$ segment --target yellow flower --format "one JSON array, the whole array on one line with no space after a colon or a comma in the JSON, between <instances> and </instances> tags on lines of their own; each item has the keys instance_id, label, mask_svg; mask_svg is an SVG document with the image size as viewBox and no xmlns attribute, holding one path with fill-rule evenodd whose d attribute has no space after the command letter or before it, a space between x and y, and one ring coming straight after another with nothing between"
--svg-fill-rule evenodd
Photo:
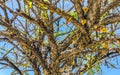
<instances>
[{"instance_id":1,"label":"yellow flower","mask_svg":"<svg viewBox=\"0 0 120 75\"><path fill-rule=\"evenodd\" d=\"M94 27L95 29L99 27L97 26L96 24Z\"/></svg>"},{"instance_id":2,"label":"yellow flower","mask_svg":"<svg viewBox=\"0 0 120 75\"><path fill-rule=\"evenodd\" d=\"M85 25L87 21L88 20L84 19L82 21L81 19L81 24L84 25Z\"/></svg>"},{"instance_id":3,"label":"yellow flower","mask_svg":"<svg viewBox=\"0 0 120 75\"><path fill-rule=\"evenodd\" d=\"M106 50L102 50L101 53L101 55L104 55L108 52Z\"/></svg>"},{"instance_id":4,"label":"yellow flower","mask_svg":"<svg viewBox=\"0 0 120 75\"><path fill-rule=\"evenodd\" d=\"M51 10L49 11L53 13L54 11L55 10Z\"/></svg>"},{"instance_id":5,"label":"yellow flower","mask_svg":"<svg viewBox=\"0 0 120 75\"><path fill-rule=\"evenodd\" d=\"M109 48L109 44L110 42L109 41L103 42L103 40L101 44L102 48Z\"/></svg>"},{"instance_id":6,"label":"yellow flower","mask_svg":"<svg viewBox=\"0 0 120 75\"><path fill-rule=\"evenodd\" d=\"M84 7L83 10L86 14L88 11L88 7Z\"/></svg>"},{"instance_id":7,"label":"yellow flower","mask_svg":"<svg viewBox=\"0 0 120 75\"><path fill-rule=\"evenodd\" d=\"M31 9L32 7L32 2L30 2L28 8Z\"/></svg>"},{"instance_id":8,"label":"yellow flower","mask_svg":"<svg viewBox=\"0 0 120 75\"><path fill-rule=\"evenodd\" d=\"M75 63L75 61L73 61L72 60L71 65L74 65Z\"/></svg>"},{"instance_id":9,"label":"yellow flower","mask_svg":"<svg viewBox=\"0 0 120 75\"><path fill-rule=\"evenodd\" d=\"M110 43L106 42L105 41L104 48L109 48L109 44Z\"/></svg>"},{"instance_id":10,"label":"yellow flower","mask_svg":"<svg viewBox=\"0 0 120 75\"><path fill-rule=\"evenodd\" d=\"M32 1L28 0L27 2L28 4L28 8L31 9L32 7Z\"/></svg>"},{"instance_id":11,"label":"yellow flower","mask_svg":"<svg viewBox=\"0 0 120 75\"><path fill-rule=\"evenodd\" d=\"M9 32L9 34L13 34L13 32Z\"/></svg>"},{"instance_id":12,"label":"yellow flower","mask_svg":"<svg viewBox=\"0 0 120 75\"><path fill-rule=\"evenodd\" d=\"M103 27L104 28L100 28L100 32L104 32L104 33L108 32L108 29Z\"/></svg>"}]
</instances>

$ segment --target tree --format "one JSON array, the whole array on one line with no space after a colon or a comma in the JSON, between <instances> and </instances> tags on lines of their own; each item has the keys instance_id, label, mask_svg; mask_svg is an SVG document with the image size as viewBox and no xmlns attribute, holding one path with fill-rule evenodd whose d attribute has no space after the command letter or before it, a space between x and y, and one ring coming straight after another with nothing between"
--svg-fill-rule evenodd
<instances>
[{"instance_id":1,"label":"tree","mask_svg":"<svg viewBox=\"0 0 120 75\"><path fill-rule=\"evenodd\" d=\"M120 0L64 0L0 0L0 40L2 43L0 46L0 56L1 54L0 65L1 63L3 69L8 67L12 69L13 69L13 71L10 75L21 74L19 75L29 74L30 71L34 72L35 75L60 75L68 73L68 74L72 74L81 75L85 73L88 73L88 75L94 75L95 72L99 72L100 70L100 65L103 61L107 64L111 65L112 67L116 67L109 62L105 61L113 57L119 56L120 50L119 51L120 45L120 40L119 36L116 31L119 30L120 26L120 10L119 6L120 4Z\"/></svg>"}]
</instances>

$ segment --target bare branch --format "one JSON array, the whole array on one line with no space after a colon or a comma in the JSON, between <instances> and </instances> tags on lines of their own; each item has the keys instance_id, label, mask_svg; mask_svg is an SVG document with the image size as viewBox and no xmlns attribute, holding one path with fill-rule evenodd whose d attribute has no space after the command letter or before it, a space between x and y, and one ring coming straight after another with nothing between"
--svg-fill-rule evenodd
<instances>
[{"instance_id":1,"label":"bare branch","mask_svg":"<svg viewBox=\"0 0 120 75\"><path fill-rule=\"evenodd\" d=\"M11 62L7 57L3 57L4 60L8 63L10 67L17 71L20 75L23 75L20 69L15 65L13 65L15 64Z\"/></svg>"}]
</instances>

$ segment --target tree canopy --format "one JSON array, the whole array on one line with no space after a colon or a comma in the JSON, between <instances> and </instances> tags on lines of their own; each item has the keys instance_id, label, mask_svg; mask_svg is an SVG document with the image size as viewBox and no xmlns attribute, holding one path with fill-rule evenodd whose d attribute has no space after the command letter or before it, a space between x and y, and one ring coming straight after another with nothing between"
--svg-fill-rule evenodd
<instances>
[{"instance_id":1,"label":"tree canopy","mask_svg":"<svg viewBox=\"0 0 120 75\"><path fill-rule=\"evenodd\" d=\"M74 75L82 75L86 73L88 74L86 75L93 75L96 73L101 71L100 66L103 62L108 66L110 66L116 68L116 66L111 63L108 59L119 56L120 52L120 32L119 34L120 28L120 0L0 0L0 65L1 69L9 68L12 69L11 75L17 75L15 74L25 75L29 75L30 72L34 73L34 75L67 75L65 74Z\"/></svg>"}]
</instances>

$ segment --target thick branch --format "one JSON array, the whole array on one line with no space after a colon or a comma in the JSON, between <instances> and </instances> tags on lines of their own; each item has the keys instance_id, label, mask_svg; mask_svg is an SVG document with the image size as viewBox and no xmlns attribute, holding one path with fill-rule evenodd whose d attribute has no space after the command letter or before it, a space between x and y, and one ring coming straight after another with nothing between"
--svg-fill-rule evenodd
<instances>
[{"instance_id":1,"label":"thick branch","mask_svg":"<svg viewBox=\"0 0 120 75\"><path fill-rule=\"evenodd\" d=\"M80 0L70 0L73 2L77 12L79 15L79 19L84 19L84 14L81 3L80 4Z\"/></svg>"},{"instance_id":2,"label":"thick branch","mask_svg":"<svg viewBox=\"0 0 120 75\"><path fill-rule=\"evenodd\" d=\"M120 14L116 15L115 15L108 17L101 21L101 25L105 25L110 24L117 22L120 22Z\"/></svg>"},{"instance_id":3,"label":"thick branch","mask_svg":"<svg viewBox=\"0 0 120 75\"><path fill-rule=\"evenodd\" d=\"M98 1L94 0L91 0L87 2L91 2L87 4L89 4L89 8L88 6L89 9L88 16L87 16L89 20L88 21L89 28L90 27L93 25L97 18L99 18L100 12L99 14L100 10L101 0L96 0Z\"/></svg>"}]
</instances>

